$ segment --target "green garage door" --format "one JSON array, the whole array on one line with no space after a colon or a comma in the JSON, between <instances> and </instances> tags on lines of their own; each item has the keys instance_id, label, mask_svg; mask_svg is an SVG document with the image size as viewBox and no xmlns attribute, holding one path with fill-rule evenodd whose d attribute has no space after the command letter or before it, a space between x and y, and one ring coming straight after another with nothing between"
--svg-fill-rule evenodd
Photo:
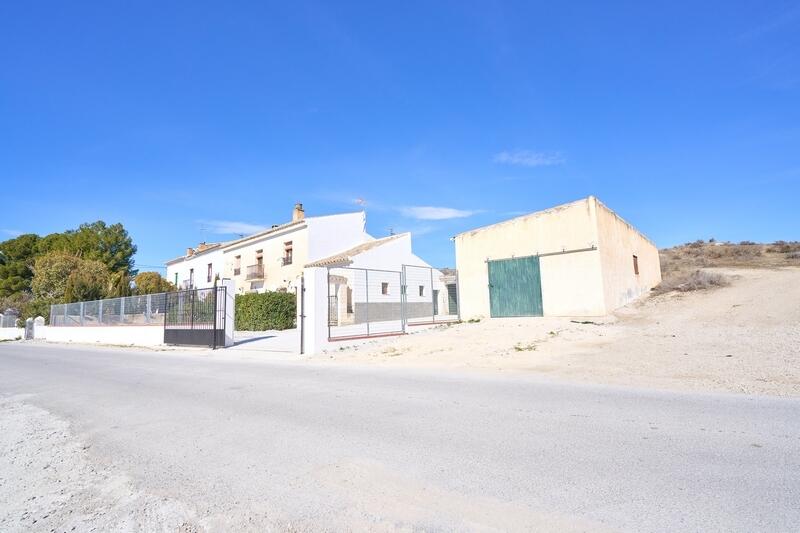
<instances>
[{"instance_id":1,"label":"green garage door","mask_svg":"<svg viewBox=\"0 0 800 533\"><path fill-rule=\"evenodd\" d=\"M492 317L539 316L543 314L540 267L538 256L488 261L488 270L490 301L490 313Z\"/></svg>"}]
</instances>

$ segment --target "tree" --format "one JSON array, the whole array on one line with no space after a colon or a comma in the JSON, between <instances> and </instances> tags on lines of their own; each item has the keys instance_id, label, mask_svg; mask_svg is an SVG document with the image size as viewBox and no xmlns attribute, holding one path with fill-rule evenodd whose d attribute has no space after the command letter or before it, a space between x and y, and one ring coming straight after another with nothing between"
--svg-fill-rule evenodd
<instances>
[{"instance_id":1,"label":"tree","mask_svg":"<svg viewBox=\"0 0 800 533\"><path fill-rule=\"evenodd\" d=\"M108 226L102 220L91 223L80 224L79 229L70 234L71 249L85 259L94 259L103 262L112 273L120 272L130 276L135 274L133 256L137 249L127 231L122 224L118 223Z\"/></svg>"},{"instance_id":2,"label":"tree","mask_svg":"<svg viewBox=\"0 0 800 533\"><path fill-rule=\"evenodd\" d=\"M62 301L65 294L67 281L71 273L79 268L81 259L67 252L54 251L38 257L34 264L34 273L31 288L35 298L56 301Z\"/></svg>"},{"instance_id":3,"label":"tree","mask_svg":"<svg viewBox=\"0 0 800 533\"><path fill-rule=\"evenodd\" d=\"M86 260L80 259L77 269L72 271L69 275L65 286L64 297L64 303L97 300L106 297L111 277L105 264L99 261L93 260Z\"/></svg>"},{"instance_id":4,"label":"tree","mask_svg":"<svg viewBox=\"0 0 800 533\"><path fill-rule=\"evenodd\" d=\"M135 293L140 295L174 291L176 290L174 284L165 279L157 272L141 272L136 275L134 279Z\"/></svg>"},{"instance_id":5,"label":"tree","mask_svg":"<svg viewBox=\"0 0 800 533\"><path fill-rule=\"evenodd\" d=\"M107 297L122 297L129 296L132 294L130 277L124 272L116 272L111 274L107 291Z\"/></svg>"},{"instance_id":6,"label":"tree","mask_svg":"<svg viewBox=\"0 0 800 533\"><path fill-rule=\"evenodd\" d=\"M36 247L39 237L34 234L26 234L0 243L0 296L11 296L18 293L29 291L33 273L31 269L36 253Z\"/></svg>"}]
</instances>

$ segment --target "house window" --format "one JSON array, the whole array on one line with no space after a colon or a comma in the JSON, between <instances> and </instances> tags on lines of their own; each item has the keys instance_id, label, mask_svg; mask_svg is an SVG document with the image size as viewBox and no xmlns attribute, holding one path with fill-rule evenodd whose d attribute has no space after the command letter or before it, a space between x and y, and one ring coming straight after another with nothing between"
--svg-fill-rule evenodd
<instances>
[{"instance_id":1,"label":"house window","mask_svg":"<svg viewBox=\"0 0 800 533\"><path fill-rule=\"evenodd\" d=\"M424 285L420 285L419 288L419 296L422 297L424 296Z\"/></svg>"},{"instance_id":2,"label":"house window","mask_svg":"<svg viewBox=\"0 0 800 533\"><path fill-rule=\"evenodd\" d=\"M260 266L263 265L263 250L257 250L256 253L256 264Z\"/></svg>"},{"instance_id":3,"label":"house window","mask_svg":"<svg viewBox=\"0 0 800 533\"><path fill-rule=\"evenodd\" d=\"M381 285L381 294L384 295L388 295L389 293L389 283L387 282L382 282Z\"/></svg>"},{"instance_id":4,"label":"house window","mask_svg":"<svg viewBox=\"0 0 800 533\"><path fill-rule=\"evenodd\" d=\"M194 270L192 267L189 272L189 288L193 288L194 284Z\"/></svg>"},{"instance_id":5,"label":"house window","mask_svg":"<svg viewBox=\"0 0 800 533\"><path fill-rule=\"evenodd\" d=\"M212 271L213 271L212 267L212 263L208 263L210 264L207 264L207 282L211 282L212 278Z\"/></svg>"},{"instance_id":6,"label":"house window","mask_svg":"<svg viewBox=\"0 0 800 533\"><path fill-rule=\"evenodd\" d=\"M284 250L283 265L288 265L292 264L293 258L293 245L292 241L284 242Z\"/></svg>"},{"instance_id":7,"label":"house window","mask_svg":"<svg viewBox=\"0 0 800 533\"><path fill-rule=\"evenodd\" d=\"M633 263L634 271L635 275L639 275L639 270L638 257L635 255L633 255Z\"/></svg>"},{"instance_id":8,"label":"house window","mask_svg":"<svg viewBox=\"0 0 800 533\"><path fill-rule=\"evenodd\" d=\"M174 276L175 281L174 283L177 288L178 285L178 281L179 283L178 276L179 278L177 271Z\"/></svg>"},{"instance_id":9,"label":"house window","mask_svg":"<svg viewBox=\"0 0 800 533\"><path fill-rule=\"evenodd\" d=\"M234 259L234 275L240 275L241 271L241 255L237 255Z\"/></svg>"}]
</instances>

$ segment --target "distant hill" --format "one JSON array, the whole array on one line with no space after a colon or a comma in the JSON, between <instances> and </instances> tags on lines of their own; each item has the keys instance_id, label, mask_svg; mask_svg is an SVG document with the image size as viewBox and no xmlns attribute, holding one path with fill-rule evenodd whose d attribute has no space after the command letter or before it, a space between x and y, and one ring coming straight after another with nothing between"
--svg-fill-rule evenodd
<instances>
[{"instance_id":1,"label":"distant hill","mask_svg":"<svg viewBox=\"0 0 800 533\"><path fill-rule=\"evenodd\" d=\"M778 241L768 244L745 241L737 243L698 240L690 243L659 250L663 282L655 291L660 292L697 290L727 284L727 280L722 275L706 273L703 268L773 268L791 266L800 266L800 241Z\"/></svg>"}]
</instances>

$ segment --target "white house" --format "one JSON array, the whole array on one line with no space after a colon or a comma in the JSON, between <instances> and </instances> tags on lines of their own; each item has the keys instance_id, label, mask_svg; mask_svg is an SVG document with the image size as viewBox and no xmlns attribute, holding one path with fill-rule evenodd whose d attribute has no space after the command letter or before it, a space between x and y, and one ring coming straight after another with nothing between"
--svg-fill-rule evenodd
<instances>
[{"instance_id":1,"label":"white house","mask_svg":"<svg viewBox=\"0 0 800 533\"><path fill-rule=\"evenodd\" d=\"M231 241L210 244L202 243L196 248L188 248L185 255L166 262L167 268L167 278L181 288L203 288L213 286L215 278L233 279L236 293L292 290L296 285L296 281L302 273L303 265L373 239L365 230L366 216L364 211L306 218L302 204L295 204L291 222L275 225L263 231Z\"/></svg>"},{"instance_id":2,"label":"white house","mask_svg":"<svg viewBox=\"0 0 800 533\"><path fill-rule=\"evenodd\" d=\"M222 276L224 264L223 253L223 248L226 243L201 243L195 248L187 248L186 254L166 262L167 271L166 279L182 289L197 288L205 288L213 286L216 278Z\"/></svg>"},{"instance_id":3,"label":"white house","mask_svg":"<svg viewBox=\"0 0 800 533\"><path fill-rule=\"evenodd\" d=\"M455 277L437 270L413 253L410 232L369 241L306 265L310 269L326 268L327 272L328 325L332 328L330 336L349 337L395 332L405 323L410 325L435 322L457 315Z\"/></svg>"}]
</instances>

